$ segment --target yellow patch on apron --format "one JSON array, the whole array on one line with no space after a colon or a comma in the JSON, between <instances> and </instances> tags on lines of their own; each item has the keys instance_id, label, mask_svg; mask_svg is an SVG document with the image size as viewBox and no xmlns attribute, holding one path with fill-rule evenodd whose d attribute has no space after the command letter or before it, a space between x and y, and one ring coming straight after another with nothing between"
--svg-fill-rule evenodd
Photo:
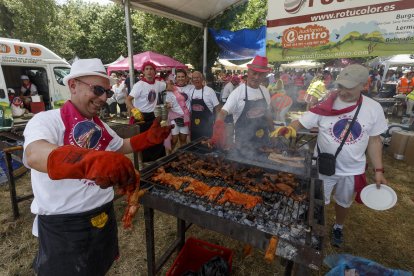
<instances>
[{"instance_id":1,"label":"yellow patch on apron","mask_svg":"<svg viewBox=\"0 0 414 276\"><path fill-rule=\"evenodd\" d=\"M93 226L99 228L103 228L107 222L108 220L108 215L104 212L102 212L102 213L92 218L91 217L91 222Z\"/></svg>"},{"instance_id":2,"label":"yellow patch on apron","mask_svg":"<svg viewBox=\"0 0 414 276\"><path fill-rule=\"evenodd\" d=\"M194 120L195 124L195 125L199 125L201 121L201 120L197 118L197 119Z\"/></svg>"},{"instance_id":3,"label":"yellow patch on apron","mask_svg":"<svg viewBox=\"0 0 414 276\"><path fill-rule=\"evenodd\" d=\"M262 138L264 135L264 130L262 129L260 129L256 131L256 136L260 138Z\"/></svg>"}]
</instances>

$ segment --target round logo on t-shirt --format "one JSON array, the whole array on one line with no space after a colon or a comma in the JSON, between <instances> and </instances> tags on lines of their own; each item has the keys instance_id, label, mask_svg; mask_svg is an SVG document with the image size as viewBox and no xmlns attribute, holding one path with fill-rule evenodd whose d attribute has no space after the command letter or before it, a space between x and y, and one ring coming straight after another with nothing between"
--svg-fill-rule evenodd
<instances>
[{"instance_id":1,"label":"round logo on t-shirt","mask_svg":"<svg viewBox=\"0 0 414 276\"><path fill-rule=\"evenodd\" d=\"M184 98L186 102L188 99L188 95L186 93L180 92L180 93Z\"/></svg>"},{"instance_id":2,"label":"round logo on t-shirt","mask_svg":"<svg viewBox=\"0 0 414 276\"><path fill-rule=\"evenodd\" d=\"M343 139L346 133L351 122L351 120L347 118L343 118L334 124L333 129L333 134L335 137L337 141L341 142ZM358 121L355 121L349 134L345 142L347 144L354 144L361 136L362 132L362 128Z\"/></svg>"},{"instance_id":3,"label":"round logo on t-shirt","mask_svg":"<svg viewBox=\"0 0 414 276\"><path fill-rule=\"evenodd\" d=\"M97 146L102 135L102 131L100 127L93 122L91 121L86 120L78 123L77 123L73 129L73 136L74 140L78 146L85 148L89 148L92 149L96 147Z\"/></svg>"},{"instance_id":4,"label":"round logo on t-shirt","mask_svg":"<svg viewBox=\"0 0 414 276\"><path fill-rule=\"evenodd\" d=\"M155 101L156 97L156 92L153 90L151 90L148 94L148 102L153 103Z\"/></svg>"}]
</instances>

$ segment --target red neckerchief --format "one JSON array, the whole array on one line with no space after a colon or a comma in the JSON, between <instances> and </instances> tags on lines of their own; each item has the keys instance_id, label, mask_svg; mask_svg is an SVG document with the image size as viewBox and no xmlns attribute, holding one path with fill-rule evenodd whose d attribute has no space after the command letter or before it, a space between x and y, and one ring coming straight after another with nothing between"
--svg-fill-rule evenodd
<instances>
[{"instance_id":1,"label":"red neckerchief","mask_svg":"<svg viewBox=\"0 0 414 276\"><path fill-rule=\"evenodd\" d=\"M323 101L319 103L315 106L308 110L316 114L324 116L334 116L347 113L352 111L361 103L362 103L363 96L361 95L357 102L355 104L345 108L339 110L333 109L333 106L334 102L338 95L337 92L331 92L326 100Z\"/></svg>"},{"instance_id":2,"label":"red neckerchief","mask_svg":"<svg viewBox=\"0 0 414 276\"><path fill-rule=\"evenodd\" d=\"M154 80L152 82L148 80L144 77L140 79L140 80L145 82L149 84L154 84L155 82L155 77Z\"/></svg>"},{"instance_id":3,"label":"red neckerchief","mask_svg":"<svg viewBox=\"0 0 414 276\"><path fill-rule=\"evenodd\" d=\"M93 149L98 150L105 150L113 138L108 132L100 119L96 116L94 116L91 121L79 113L79 112L69 99L61 108L60 112L62 120L65 126L64 141L64 145L72 145L80 147Z\"/></svg>"}]
</instances>

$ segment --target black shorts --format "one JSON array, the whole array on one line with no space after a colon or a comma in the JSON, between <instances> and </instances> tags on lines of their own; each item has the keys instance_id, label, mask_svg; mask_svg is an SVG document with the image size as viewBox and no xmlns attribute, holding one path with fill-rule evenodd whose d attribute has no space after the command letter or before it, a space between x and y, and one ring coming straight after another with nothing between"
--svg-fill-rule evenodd
<instances>
[{"instance_id":1,"label":"black shorts","mask_svg":"<svg viewBox=\"0 0 414 276\"><path fill-rule=\"evenodd\" d=\"M34 261L34 269L38 275L105 275L110 268L113 262L119 255L117 231L117 225L112 202L90 211L78 214L52 215L38 215L39 251Z\"/></svg>"}]
</instances>

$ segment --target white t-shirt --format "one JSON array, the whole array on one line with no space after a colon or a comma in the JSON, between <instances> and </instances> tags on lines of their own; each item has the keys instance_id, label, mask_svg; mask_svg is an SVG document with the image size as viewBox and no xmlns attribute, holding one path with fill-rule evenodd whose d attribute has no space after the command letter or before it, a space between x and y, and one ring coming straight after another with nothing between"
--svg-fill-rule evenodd
<instances>
[{"instance_id":1,"label":"white t-shirt","mask_svg":"<svg viewBox=\"0 0 414 276\"><path fill-rule=\"evenodd\" d=\"M226 102L227 99L231 93L235 88L233 84L231 83L233 82L228 82L224 87L221 94L221 98L222 102Z\"/></svg>"},{"instance_id":2,"label":"white t-shirt","mask_svg":"<svg viewBox=\"0 0 414 276\"><path fill-rule=\"evenodd\" d=\"M33 96L38 95L38 92L37 88L35 84L31 83L30 88L30 92L29 96ZM27 92L28 88L27 88L23 86L21 86L21 93L22 95Z\"/></svg>"},{"instance_id":3,"label":"white t-shirt","mask_svg":"<svg viewBox=\"0 0 414 276\"><path fill-rule=\"evenodd\" d=\"M137 82L133 87L130 92L130 96L134 97L133 105L137 108L142 112L146 113L153 112L158 101L159 93L166 89L166 83L156 80L154 84L150 84L146 82L142 81Z\"/></svg>"},{"instance_id":4,"label":"white t-shirt","mask_svg":"<svg viewBox=\"0 0 414 276\"><path fill-rule=\"evenodd\" d=\"M190 91L189 96L190 100L193 99L203 99L206 105L212 113L214 111L214 107L216 107L219 103L217 96L214 90L208 86L204 86L204 89L202 94L202 89L195 89L195 87Z\"/></svg>"},{"instance_id":5,"label":"white t-shirt","mask_svg":"<svg viewBox=\"0 0 414 276\"><path fill-rule=\"evenodd\" d=\"M231 93L227 100L222 109L226 111L229 115L232 114L233 116L234 123L236 123L238 119L241 115L245 105L245 88L246 84L241 84ZM262 91L266 101L269 107L270 101L270 95L268 91L264 86L260 85L260 88L254 89L248 86L247 87L247 92L248 100L258 100L263 98L261 91Z\"/></svg>"},{"instance_id":6,"label":"white t-shirt","mask_svg":"<svg viewBox=\"0 0 414 276\"><path fill-rule=\"evenodd\" d=\"M191 94L194 89L195 89L194 85L190 84L186 84L188 85L182 87L176 86L181 93L184 93L188 95L186 103L188 109L191 110Z\"/></svg>"},{"instance_id":7,"label":"white t-shirt","mask_svg":"<svg viewBox=\"0 0 414 276\"><path fill-rule=\"evenodd\" d=\"M121 83L118 87L115 83L112 87L112 91L114 92L113 98L120 104L124 104L125 103L125 99L127 95L127 89L125 84L123 83Z\"/></svg>"},{"instance_id":8,"label":"white t-shirt","mask_svg":"<svg viewBox=\"0 0 414 276\"><path fill-rule=\"evenodd\" d=\"M381 134L387 129L387 125L382 107L379 103L367 97L363 96L363 102L357 118L347 139L342 149L338 155L336 161L336 175L344 176L353 175L358 175L364 173L366 160L365 154L370 136L376 136ZM357 109L355 108L352 112L334 116L324 116L318 115L309 111L304 114L299 120L302 125L306 128L319 127L319 132L317 142L322 153L329 153L334 154L339 146L347 129L348 123L350 123ZM341 109L356 103L346 103L337 98L334 103L334 109ZM315 157L317 154L317 150L315 146Z\"/></svg>"},{"instance_id":9,"label":"white t-shirt","mask_svg":"<svg viewBox=\"0 0 414 276\"><path fill-rule=\"evenodd\" d=\"M51 180L47 174L31 168L31 180L34 199L31 205L31 209L32 213L42 215L67 214L85 212L99 207L113 199L114 195L113 187L102 189L92 181L84 179ZM29 122L24 131L24 150L31 143L39 140L43 140L62 147L64 138L65 127L60 114L60 109L56 109L36 114ZM123 144L123 140L111 129L104 123L103 123L109 134L113 137L106 150L109 151L117 151ZM37 236L37 224L35 219L33 227L33 234ZM23 161L26 167L29 167L24 156Z\"/></svg>"}]
</instances>

